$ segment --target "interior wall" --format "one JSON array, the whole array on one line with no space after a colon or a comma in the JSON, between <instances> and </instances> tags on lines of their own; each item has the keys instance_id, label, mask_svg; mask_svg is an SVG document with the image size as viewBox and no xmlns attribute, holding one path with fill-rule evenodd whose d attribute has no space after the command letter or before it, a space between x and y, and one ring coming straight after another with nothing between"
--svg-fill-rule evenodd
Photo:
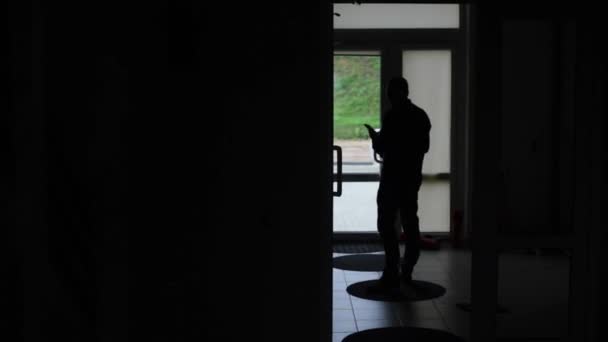
<instances>
[{"instance_id":1,"label":"interior wall","mask_svg":"<svg viewBox=\"0 0 608 342\"><path fill-rule=\"evenodd\" d=\"M549 232L552 228L554 212L553 189L557 189L554 163L557 138L555 138L559 112L556 89L559 79L556 74L556 36L552 21L516 20L505 20L502 26L502 95L503 99L502 114L502 139L501 164L504 180L504 187L501 193L504 215L501 231L506 233Z\"/></svg>"},{"instance_id":2,"label":"interior wall","mask_svg":"<svg viewBox=\"0 0 608 342\"><path fill-rule=\"evenodd\" d=\"M501 28L498 20L499 12L495 6L477 4L474 8L474 21L472 41L473 46L471 59L472 71L471 84L470 151L470 209L471 271L471 297L472 311L470 316L471 336L472 341L483 341L495 339L496 323L494 315L489 313L496 313L497 275L496 235L498 220L497 188L499 177L500 128L500 115L502 104L500 75L501 59Z\"/></svg>"},{"instance_id":3,"label":"interior wall","mask_svg":"<svg viewBox=\"0 0 608 342\"><path fill-rule=\"evenodd\" d=\"M606 56L605 47L597 42L597 33L603 32L602 21L593 9L568 6L514 6L488 7L479 5L475 50L473 140L472 211L473 246L472 293L473 312L471 316L474 341L493 339L494 320L487 314L494 311L497 280L495 255L500 249L522 245L532 248L556 247L549 239L538 238L538 233L575 233L561 245L571 249L570 301L570 339L596 341L603 333L601 328L605 323L599 317L603 298L601 288L605 278L604 255L601 247L606 241L605 229L599 227L605 221L606 113L605 98ZM498 234L500 225L504 233L520 233L518 241L502 239Z\"/></svg>"},{"instance_id":4,"label":"interior wall","mask_svg":"<svg viewBox=\"0 0 608 342\"><path fill-rule=\"evenodd\" d=\"M583 266L574 279L580 292L573 298L574 307L586 315L572 317L576 326L585 332L586 338L591 341L601 340L607 336L605 329L606 321L601 312L608 302L604 290L608 277L605 248L608 238L606 231L606 194L608 189L607 166L608 147L607 98L607 69L608 53L605 46L598 43L597 34L604 30L601 13L589 9L578 13L586 20L578 21L576 27L576 51L575 106L576 110L575 191L575 228L583 234L579 242L583 247L585 252L578 259L578 263Z\"/></svg>"},{"instance_id":5,"label":"interior wall","mask_svg":"<svg viewBox=\"0 0 608 342\"><path fill-rule=\"evenodd\" d=\"M12 327L24 335L23 341L120 341L135 340L190 341L194 339L237 340L242 338L279 341L295 333L308 340L330 341L331 335L331 255L330 240L331 180L330 129L324 109L331 108L331 9L327 4L279 8L265 4L162 3L150 2L143 6L116 4L34 4L13 5L15 16L11 23L11 81L15 90L11 95L10 119L16 166L16 192L15 249L22 266L22 319Z\"/></svg>"},{"instance_id":6,"label":"interior wall","mask_svg":"<svg viewBox=\"0 0 608 342\"><path fill-rule=\"evenodd\" d=\"M502 115L502 151L501 168L503 181L501 191L501 233L547 233L552 234L572 232L573 209L575 121L573 81L575 60L573 54L576 48L573 20L560 20L556 18L506 19L503 25L503 56L502 95L505 100Z\"/></svg>"},{"instance_id":7,"label":"interior wall","mask_svg":"<svg viewBox=\"0 0 608 342\"><path fill-rule=\"evenodd\" d=\"M322 202L330 197L329 132L322 122L331 97L329 81L325 95L322 68L330 68L331 59L324 60L323 51L331 51L329 13L311 5L295 9L248 3L237 10L230 4L148 4L144 7L112 4L44 5L34 3L11 5L10 32L11 89L8 116L15 166L14 248L17 275L15 321L9 328L29 341L60 340L189 340L202 337L228 340L244 336L277 341L296 332L304 339L319 340L330 336L329 294L331 284L328 209ZM586 103L585 126L576 137L593 139L579 149L577 163L592 174L578 173L576 196L585 195L580 207L593 234L582 265L594 270L593 276L578 284L593 284L588 298L579 300L584 305L607 299L599 291L607 281L601 250L606 241L605 218L606 123L605 118L605 55L594 38L601 29L598 24L577 32L588 40L577 53L577 83L581 104ZM490 243L496 210L493 194L496 180L500 97L484 84L496 85L493 73L499 50L498 27L480 17L480 30L475 78L476 96L472 152L472 223L474 238ZM472 301L487 306L471 315L474 322L484 322L483 312L492 312L492 290L483 290L474 278ZM473 276L495 274L494 261L475 258L489 246L475 245ZM603 335L601 316L590 313L595 335Z\"/></svg>"}]
</instances>

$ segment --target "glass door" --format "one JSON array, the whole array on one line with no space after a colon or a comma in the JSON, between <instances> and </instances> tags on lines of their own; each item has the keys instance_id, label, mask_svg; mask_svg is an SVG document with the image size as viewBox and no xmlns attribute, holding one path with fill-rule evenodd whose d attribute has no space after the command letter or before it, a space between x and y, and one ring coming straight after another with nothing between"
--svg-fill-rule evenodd
<instances>
[{"instance_id":1,"label":"glass door","mask_svg":"<svg viewBox=\"0 0 608 342\"><path fill-rule=\"evenodd\" d=\"M432 233L448 233L450 228L450 205L451 193L450 188L452 124L452 51L448 49L404 49L402 53L402 74L408 80L410 91L410 98L413 103L424 109L429 117L432 126L430 134L430 148L424 159L423 168L423 181L419 194L419 215L421 232Z\"/></svg>"},{"instance_id":2,"label":"glass door","mask_svg":"<svg viewBox=\"0 0 608 342\"><path fill-rule=\"evenodd\" d=\"M383 85L381 67L401 73L408 81L410 88L410 100L426 111L431 121L430 151L426 154L423 166L423 181L419 194L419 212L421 233L446 233L450 232L451 200L451 186L450 179L451 167L452 113L453 109L452 88L452 49L402 49L398 58L402 65L382 65L382 54L380 50L343 50L334 52L334 145L340 146L342 154L342 195L334 198L333 233L376 233L376 194L379 183L380 164L375 161L371 141L363 124L368 124L380 130L382 94ZM338 171L338 162L334 161L334 174Z\"/></svg>"},{"instance_id":3,"label":"glass door","mask_svg":"<svg viewBox=\"0 0 608 342\"><path fill-rule=\"evenodd\" d=\"M368 124L375 128L380 129L381 97L381 54L379 50L343 50L334 52L334 106L333 110L334 116L334 145L340 147L341 151L342 192L340 197L334 197L334 209L333 222L334 232L343 233L376 232L376 205L375 200L379 177L379 164L375 161L370 139L364 124ZM334 163L334 173L338 173L338 159Z\"/></svg>"}]
</instances>

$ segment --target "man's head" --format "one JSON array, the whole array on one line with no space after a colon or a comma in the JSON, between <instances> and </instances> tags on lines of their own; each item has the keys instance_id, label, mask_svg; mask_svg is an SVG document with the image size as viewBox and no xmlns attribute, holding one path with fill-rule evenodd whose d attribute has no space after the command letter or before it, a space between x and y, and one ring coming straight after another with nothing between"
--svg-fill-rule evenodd
<instances>
[{"instance_id":1,"label":"man's head","mask_svg":"<svg viewBox=\"0 0 608 342\"><path fill-rule=\"evenodd\" d=\"M388 97L390 101L393 106L398 105L404 103L407 99L409 95L409 87L408 83L406 79L402 77L393 77L389 82L387 93Z\"/></svg>"}]
</instances>

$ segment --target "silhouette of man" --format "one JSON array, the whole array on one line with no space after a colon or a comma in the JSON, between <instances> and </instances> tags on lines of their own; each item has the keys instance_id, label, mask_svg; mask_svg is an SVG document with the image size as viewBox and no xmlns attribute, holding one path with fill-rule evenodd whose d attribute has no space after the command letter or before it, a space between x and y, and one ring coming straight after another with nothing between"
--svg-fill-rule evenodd
<instances>
[{"instance_id":1,"label":"silhouette of man","mask_svg":"<svg viewBox=\"0 0 608 342\"><path fill-rule=\"evenodd\" d=\"M378 285L380 290L399 288L399 269L401 269L402 279L405 283L411 282L411 275L420 253L419 243L420 239L419 222L417 214L418 204L418 193L422 179L422 166L425 153L429 151L429 136L431 124L426 112L411 102L409 98L409 87L407 81L402 77L395 77L390 80L387 91L391 107L385 114L380 132L376 132L371 126L365 125L368 129L374 151L382 157L382 164L379 187L377 197L378 216L377 227L384 245L386 264ZM395 227L398 212L401 219L401 224L406 236L406 248L401 265L399 261L399 254L398 234Z\"/></svg>"}]
</instances>

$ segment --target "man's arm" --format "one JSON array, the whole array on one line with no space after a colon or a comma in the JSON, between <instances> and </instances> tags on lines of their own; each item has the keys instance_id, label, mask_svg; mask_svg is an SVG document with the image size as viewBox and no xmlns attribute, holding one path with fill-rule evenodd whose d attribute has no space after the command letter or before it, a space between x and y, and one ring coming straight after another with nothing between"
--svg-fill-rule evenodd
<instances>
[{"instance_id":1,"label":"man's arm","mask_svg":"<svg viewBox=\"0 0 608 342\"><path fill-rule=\"evenodd\" d=\"M384 136L380 133L382 133L382 129L381 132L376 135L372 140L372 147L376 153L378 153L382 157L385 151L385 141Z\"/></svg>"},{"instance_id":2,"label":"man's arm","mask_svg":"<svg viewBox=\"0 0 608 342\"><path fill-rule=\"evenodd\" d=\"M430 134L431 124L425 112L424 128L423 135L423 149L424 153L428 153L430 146Z\"/></svg>"},{"instance_id":3,"label":"man's arm","mask_svg":"<svg viewBox=\"0 0 608 342\"><path fill-rule=\"evenodd\" d=\"M380 132L375 132L374 130L374 134L372 140L372 146L375 152L379 154L382 158L386 148L387 135L387 131L386 127L385 127L380 130Z\"/></svg>"},{"instance_id":4,"label":"man's arm","mask_svg":"<svg viewBox=\"0 0 608 342\"><path fill-rule=\"evenodd\" d=\"M374 128L367 124L364 124L368 131L368 134L372 140L373 139L376 137L377 133Z\"/></svg>"},{"instance_id":5,"label":"man's arm","mask_svg":"<svg viewBox=\"0 0 608 342\"><path fill-rule=\"evenodd\" d=\"M380 154L382 156L384 144L383 142L384 138L383 139L382 129L380 132L376 132L374 128L367 124L364 124L368 131L368 133L372 141L372 147L376 153Z\"/></svg>"}]
</instances>

